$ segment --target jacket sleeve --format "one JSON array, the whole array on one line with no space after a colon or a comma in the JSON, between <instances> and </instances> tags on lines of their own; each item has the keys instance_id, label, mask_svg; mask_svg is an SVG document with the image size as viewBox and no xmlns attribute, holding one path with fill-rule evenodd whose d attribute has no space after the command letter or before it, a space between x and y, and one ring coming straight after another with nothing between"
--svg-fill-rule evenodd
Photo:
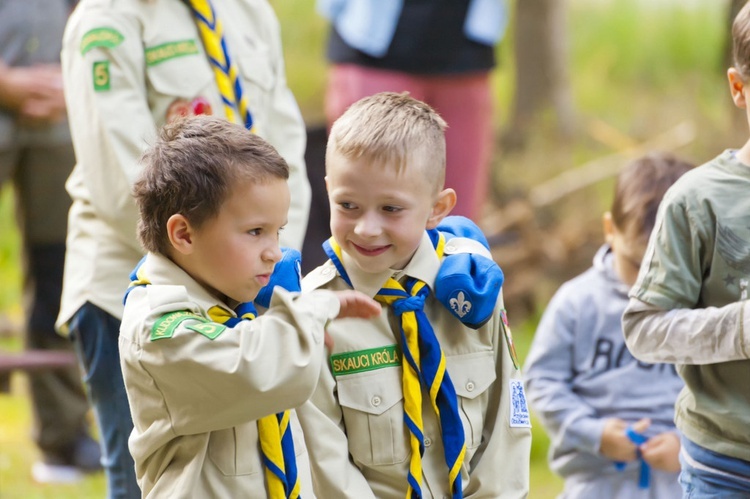
<instances>
[{"instance_id":1,"label":"jacket sleeve","mask_svg":"<svg viewBox=\"0 0 750 499\"><path fill-rule=\"evenodd\" d=\"M581 339L577 336L576 304L569 298L568 289L565 284L555 295L548 305L537 328L525 366L526 385L532 410L536 412L548 433L554 447L568 449L573 449L598 455L603 427L603 423L594 409L590 406L573 391L574 363L574 351L576 343Z\"/></svg>"},{"instance_id":2,"label":"jacket sleeve","mask_svg":"<svg viewBox=\"0 0 750 499\"><path fill-rule=\"evenodd\" d=\"M504 308L502 294L498 300L494 315L487 327L491 328L495 350L496 379L490 390L481 443L469 462L470 480L464 491L464 497L473 499L484 498L513 499L527 497L529 492L529 476L531 437L530 424L522 426L514 426L511 420L513 404L520 402L525 405L526 400L514 400L518 393L514 395L513 384L522 385L521 371L514 366L500 312Z\"/></svg>"},{"instance_id":3,"label":"jacket sleeve","mask_svg":"<svg viewBox=\"0 0 750 499\"><path fill-rule=\"evenodd\" d=\"M265 314L252 321L242 321L233 328L222 329L222 325L197 321L186 321L180 324L171 337L144 342L138 361L162 393L174 432L179 435L202 433L231 427L301 405L307 400L314 390L323 359L323 329L326 322L338 314L339 302L331 293L323 291L296 296L279 289L274 295L272 306ZM205 334L201 326L213 328L214 334ZM153 313L160 315L164 313L155 308Z\"/></svg>"},{"instance_id":4,"label":"jacket sleeve","mask_svg":"<svg viewBox=\"0 0 750 499\"><path fill-rule=\"evenodd\" d=\"M707 265L704 261L709 251L708 246L715 236L706 227L712 224L698 223L691 215L690 198L671 196L668 192L660 207L655 227L636 283L630 293L631 299L624 313L622 322L627 346L635 357L647 362L662 362L684 364L708 364L748 359L750 350L750 302L744 300L717 307L700 307L703 280Z\"/></svg>"},{"instance_id":5,"label":"jacket sleeve","mask_svg":"<svg viewBox=\"0 0 750 499\"><path fill-rule=\"evenodd\" d=\"M128 234L122 242L141 252L135 237L138 214L131 197L131 188L140 170L138 160L146 145L146 140L154 137L156 128L146 98L144 52L138 20L126 13L110 11L102 7L82 6L72 16L66 28L61 56L66 102L76 158L92 204L100 217L116 229L118 234ZM86 43L101 32L109 37L109 43Z\"/></svg>"},{"instance_id":6,"label":"jacket sleeve","mask_svg":"<svg viewBox=\"0 0 750 499\"><path fill-rule=\"evenodd\" d=\"M309 454L315 492L318 497L341 497L376 498L362 473L350 459L348 441L344 425L343 416L335 391L335 380L330 370L325 367L321 370L320 379L311 399L296 411L304 433Z\"/></svg>"}]
</instances>

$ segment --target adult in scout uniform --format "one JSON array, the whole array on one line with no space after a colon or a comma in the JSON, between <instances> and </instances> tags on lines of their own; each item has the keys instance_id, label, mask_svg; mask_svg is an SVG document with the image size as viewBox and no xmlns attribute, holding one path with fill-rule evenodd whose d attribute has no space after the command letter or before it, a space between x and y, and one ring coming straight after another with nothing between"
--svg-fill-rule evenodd
<instances>
[{"instance_id":1,"label":"adult in scout uniform","mask_svg":"<svg viewBox=\"0 0 750 499\"><path fill-rule=\"evenodd\" d=\"M27 348L53 350L71 349L69 342L57 335L54 326L59 307L65 250L66 214L71 202L63 186L75 162L65 113L59 58L64 26L73 3L65 0L10 0L0 2L0 183L13 182L25 258L25 343ZM29 373L32 408L34 415L34 439L43 457L32 469L32 476L39 482L73 481L81 477L80 470L100 468L98 444L88 435L86 417L89 408L77 367Z\"/></svg>"},{"instance_id":2,"label":"adult in scout uniform","mask_svg":"<svg viewBox=\"0 0 750 499\"><path fill-rule=\"evenodd\" d=\"M139 169L138 159L159 126L183 114L215 114L245 124L274 145L290 166L291 206L287 228L281 234L281 244L300 249L307 221L310 194L304 166L305 130L298 108L286 84L278 21L266 0L82 0L71 17L65 33L62 59L66 93L77 163L66 187L74 202L69 215L68 247L59 328L70 333L75 340L102 431L110 495L114 497L140 497L127 444L132 425L119 365L117 338L129 274L143 255L135 236L137 211L129 192Z\"/></svg>"}]
</instances>

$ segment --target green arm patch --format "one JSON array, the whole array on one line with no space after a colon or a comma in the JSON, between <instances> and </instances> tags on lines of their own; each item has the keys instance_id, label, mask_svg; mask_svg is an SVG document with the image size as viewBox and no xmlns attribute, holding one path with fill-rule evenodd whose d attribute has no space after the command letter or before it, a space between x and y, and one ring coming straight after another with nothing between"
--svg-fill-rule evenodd
<instances>
[{"instance_id":1,"label":"green arm patch","mask_svg":"<svg viewBox=\"0 0 750 499\"><path fill-rule=\"evenodd\" d=\"M93 63L93 80L94 90L97 92L108 91L111 87L111 80L109 68L109 61L105 60L106 61L98 61Z\"/></svg>"},{"instance_id":2,"label":"green arm patch","mask_svg":"<svg viewBox=\"0 0 750 499\"><path fill-rule=\"evenodd\" d=\"M333 375L337 376L369 371L389 367L394 367L401 366L401 356L397 349L396 345L389 345L387 346L371 349L343 353L332 355L330 359Z\"/></svg>"},{"instance_id":3,"label":"green arm patch","mask_svg":"<svg viewBox=\"0 0 750 499\"><path fill-rule=\"evenodd\" d=\"M178 326L185 320L196 320L202 322L208 322L205 318L201 316L185 310L186 311L179 311L166 314L157 320L152 327L150 339L153 341L172 337Z\"/></svg>"},{"instance_id":4,"label":"green arm patch","mask_svg":"<svg viewBox=\"0 0 750 499\"><path fill-rule=\"evenodd\" d=\"M119 45L124 40L124 36L114 28L104 28L96 28L89 31L83 36L80 46L81 55L85 55L89 51L97 47L113 48Z\"/></svg>"},{"instance_id":5,"label":"green arm patch","mask_svg":"<svg viewBox=\"0 0 750 499\"><path fill-rule=\"evenodd\" d=\"M211 340L213 340L223 333L227 328L227 327L221 324L206 321L205 323L197 324L193 324L186 326L186 328L199 333Z\"/></svg>"},{"instance_id":6,"label":"green arm patch","mask_svg":"<svg viewBox=\"0 0 750 499\"><path fill-rule=\"evenodd\" d=\"M177 57L199 54L200 52L195 40L189 39L180 41L170 42L151 47L145 48L145 58L147 66L152 66Z\"/></svg>"}]
</instances>

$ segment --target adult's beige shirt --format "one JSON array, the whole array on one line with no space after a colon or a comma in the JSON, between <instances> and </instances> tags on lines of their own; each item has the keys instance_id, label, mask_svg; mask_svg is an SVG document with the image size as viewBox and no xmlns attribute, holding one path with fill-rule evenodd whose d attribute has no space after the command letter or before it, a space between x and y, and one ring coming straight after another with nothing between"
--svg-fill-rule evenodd
<instances>
[{"instance_id":1,"label":"adult's beige shirt","mask_svg":"<svg viewBox=\"0 0 750 499\"><path fill-rule=\"evenodd\" d=\"M209 321L209 310L217 306L233 317L232 304L220 302L171 261L161 256L149 254L139 273L152 284L135 288L128 295L119 338L121 365L134 425L128 446L136 464L136 475L144 497L165 498L235 498L266 497L256 419L298 406L311 396L324 360L323 327L340 312L338 299L325 291L298 296L276 288L270 309L254 321L242 321L232 329ZM293 411L291 421L303 497L313 497L307 453L298 420Z\"/></svg>"},{"instance_id":2,"label":"adult's beige shirt","mask_svg":"<svg viewBox=\"0 0 750 499\"><path fill-rule=\"evenodd\" d=\"M407 473L410 461L409 438L403 414L402 370L397 359L400 355L398 322L388 306L375 320L344 319L331 323L327 329L334 342L333 361L321 370L320 380L310 402L297 409L310 453L316 495L328 498L404 498L407 488ZM461 471L464 498L520 498L528 495L530 432L520 373L515 367L504 334L501 296L490 321L478 330L466 328L441 304L431 296L425 303L425 310L446 357L447 369L458 397L459 411L465 435L466 453ZM426 394L423 398L424 442L422 489L424 499L450 497L448 479L439 422ZM411 276L422 280L432 288L440 265L429 238L426 234L411 262L397 277ZM303 281L303 292L318 289L348 289L347 285L330 261L309 274ZM391 273L364 274L344 256L343 263L355 288L374 298ZM338 362L347 352L353 362Z\"/></svg>"},{"instance_id":3,"label":"adult's beige shirt","mask_svg":"<svg viewBox=\"0 0 750 499\"><path fill-rule=\"evenodd\" d=\"M123 294L128 284L128 274L144 254L136 238L137 209L131 196L131 188L140 170L138 159L148 144L154 140L157 128L166 123L168 107L179 99L189 102L198 97L207 99L214 115L225 116L224 108L194 20L185 2L178 0L82 0L71 16L65 32L62 55L62 66L67 104L77 164L66 186L74 202L70 211L63 295L58 325L63 327L87 300L120 319ZM303 158L306 138L301 115L286 82L278 21L266 0L212 0L217 16L222 23L228 48L238 68L258 134L269 141L287 161L291 169L289 182L292 198L288 225L281 235L281 245L301 248L309 213L310 191Z\"/></svg>"}]
</instances>

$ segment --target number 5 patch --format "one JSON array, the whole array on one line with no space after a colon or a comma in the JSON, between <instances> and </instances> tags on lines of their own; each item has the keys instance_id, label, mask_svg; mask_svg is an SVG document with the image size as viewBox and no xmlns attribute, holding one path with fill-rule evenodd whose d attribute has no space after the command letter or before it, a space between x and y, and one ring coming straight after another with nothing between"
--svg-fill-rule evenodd
<instances>
[{"instance_id":1,"label":"number 5 patch","mask_svg":"<svg viewBox=\"0 0 750 499\"><path fill-rule=\"evenodd\" d=\"M110 82L109 61L99 61L93 63L93 78L94 90L98 92L110 90Z\"/></svg>"}]
</instances>

